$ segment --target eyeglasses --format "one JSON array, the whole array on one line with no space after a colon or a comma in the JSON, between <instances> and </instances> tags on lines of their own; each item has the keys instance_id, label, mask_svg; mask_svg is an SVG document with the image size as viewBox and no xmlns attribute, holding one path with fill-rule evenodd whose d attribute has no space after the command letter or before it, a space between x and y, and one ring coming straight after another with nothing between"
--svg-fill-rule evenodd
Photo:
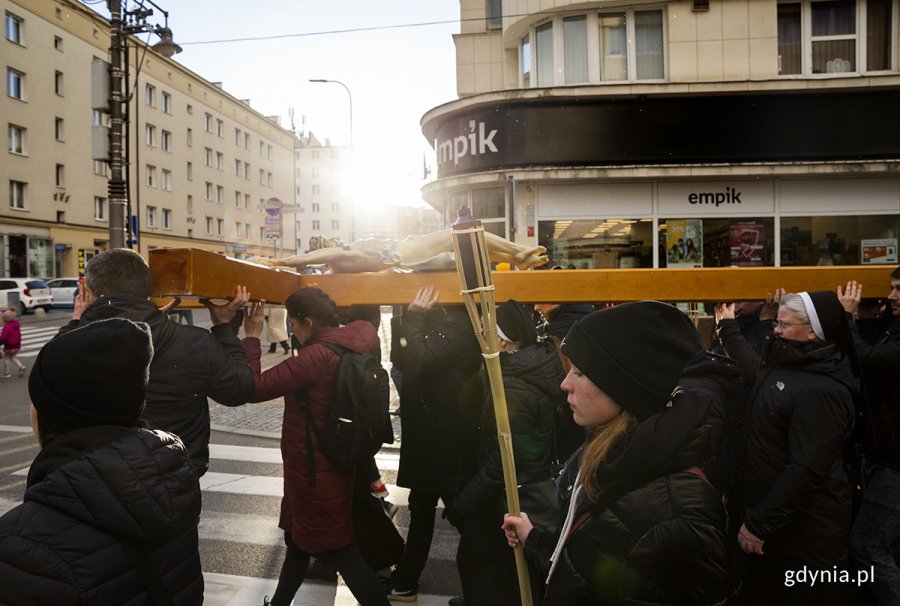
<instances>
[{"instance_id":1,"label":"eyeglasses","mask_svg":"<svg viewBox=\"0 0 900 606\"><path fill-rule=\"evenodd\" d=\"M784 322L780 320L773 320L773 328L779 328L784 331L788 327L792 326L796 326L811 325L809 322L795 323Z\"/></svg>"}]
</instances>

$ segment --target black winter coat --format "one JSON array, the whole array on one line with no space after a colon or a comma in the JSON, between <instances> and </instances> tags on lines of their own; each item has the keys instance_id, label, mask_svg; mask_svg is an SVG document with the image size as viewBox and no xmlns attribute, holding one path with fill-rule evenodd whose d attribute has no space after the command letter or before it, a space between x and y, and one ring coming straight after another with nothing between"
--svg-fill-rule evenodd
<instances>
[{"instance_id":1,"label":"black winter coat","mask_svg":"<svg viewBox=\"0 0 900 606\"><path fill-rule=\"evenodd\" d=\"M851 490L843 464L843 449L854 423L853 395L859 388L848 358L834 344L793 342L777 338L765 345L751 394L745 437L741 452L741 479L740 498L744 522L750 531L765 541L764 554L787 566L839 564L847 557L851 519ZM732 321L724 321L723 325L724 345L749 374L755 360Z\"/></svg>"},{"instance_id":2,"label":"black winter coat","mask_svg":"<svg viewBox=\"0 0 900 606\"><path fill-rule=\"evenodd\" d=\"M444 308L439 306L427 312L407 311L403 316L392 318L391 362L402 371L400 398L402 441L397 484L429 494L454 495L464 486L474 471L478 440L477 424L482 398L479 370L482 362L481 352L466 311L461 307Z\"/></svg>"},{"instance_id":3,"label":"black winter coat","mask_svg":"<svg viewBox=\"0 0 900 606\"><path fill-rule=\"evenodd\" d=\"M553 450L555 409L566 396L559 386L563 378L561 363L553 345L547 342L500 355L500 360L509 418L518 483L537 481L550 478L550 466ZM494 504L501 499L505 507L504 484L493 401L485 376L486 396L483 407L477 472L453 501L454 508L462 515L469 515L488 504ZM498 535L502 540L503 534L499 532L500 517L498 524Z\"/></svg>"},{"instance_id":4,"label":"black winter coat","mask_svg":"<svg viewBox=\"0 0 900 606\"><path fill-rule=\"evenodd\" d=\"M876 465L884 465L896 470L900 470L900 319L894 319L890 328L877 336L873 343L866 343L854 322L851 328L857 356L863 372L868 403L867 413L864 417L865 424L863 437L864 451L869 462Z\"/></svg>"},{"instance_id":5,"label":"black winter coat","mask_svg":"<svg viewBox=\"0 0 900 606\"><path fill-rule=\"evenodd\" d=\"M644 604L722 604L729 594L728 547L725 512L716 489L691 469L705 460L709 450L708 428L703 425L709 405L705 395L684 390L675 397L672 407L643 421L629 438L617 446L597 472L597 481L602 493L592 502L581 491L573 521L592 511L570 534L549 583L545 606ZM558 536L536 527L525 542L526 557L546 569ZM564 507L568 507L581 453L569 461L558 483Z\"/></svg>"},{"instance_id":6,"label":"black winter coat","mask_svg":"<svg viewBox=\"0 0 900 606\"><path fill-rule=\"evenodd\" d=\"M71 431L54 439L38 454L30 468L24 502L0 518L0 600L1 604L39 606L128 604L132 606L152 606L153 603L122 542L129 541L144 553L177 606L195 606L202 603L204 586L198 551L198 520L202 503L198 480L180 440L169 433L132 428L101 426Z\"/></svg>"},{"instance_id":7,"label":"black winter coat","mask_svg":"<svg viewBox=\"0 0 900 606\"><path fill-rule=\"evenodd\" d=\"M154 350L142 419L148 428L167 431L181 437L199 474L203 475L208 468L209 458L210 417L207 396L229 407L244 404L252 397L255 387L253 374L239 341L229 325L213 326L211 330L173 323L151 301L128 295L114 295L97 300L84 311L80 321L74 320L61 329L60 333L97 320L115 317L146 323L150 326Z\"/></svg>"}]
</instances>

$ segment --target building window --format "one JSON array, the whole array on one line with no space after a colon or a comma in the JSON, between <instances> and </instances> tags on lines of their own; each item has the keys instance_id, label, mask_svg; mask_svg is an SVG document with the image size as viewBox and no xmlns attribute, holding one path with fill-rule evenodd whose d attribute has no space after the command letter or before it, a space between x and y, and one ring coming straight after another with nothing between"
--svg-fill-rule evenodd
<instances>
[{"instance_id":1,"label":"building window","mask_svg":"<svg viewBox=\"0 0 900 606\"><path fill-rule=\"evenodd\" d=\"M17 125L9 124L8 127L8 151L17 154L25 154L25 135L26 129Z\"/></svg>"},{"instance_id":2,"label":"building window","mask_svg":"<svg viewBox=\"0 0 900 606\"><path fill-rule=\"evenodd\" d=\"M249 150L250 144L250 134L248 133L244 133L244 148L245 150Z\"/></svg>"},{"instance_id":3,"label":"building window","mask_svg":"<svg viewBox=\"0 0 900 606\"><path fill-rule=\"evenodd\" d=\"M272 159L273 146L271 145L267 145L267 159L270 160Z\"/></svg>"},{"instance_id":4,"label":"building window","mask_svg":"<svg viewBox=\"0 0 900 606\"><path fill-rule=\"evenodd\" d=\"M187 195L186 208L188 214L193 214L193 196L191 195Z\"/></svg>"},{"instance_id":5,"label":"building window","mask_svg":"<svg viewBox=\"0 0 900 606\"><path fill-rule=\"evenodd\" d=\"M9 13L5 13L5 31L6 39L16 44L23 45L23 19Z\"/></svg>"},{"instance_id":6,"label":"building window","mask_svg":"<svg viewBox=\"0 0 900 606\"><path fill-rule=\"evenodd\" d=\"M93 171L95 175L106 177L107 175L107 162L100 160L93 160Z\"/></svg>"},{"instance_id":7,"label":"building window","mask_svg":"<svg viewBox=\"0 0 900 606\"><path fill-rule=\"evenodd\" d=\"M102 197L98 197L94 196L94 220L105 220L106 216L106 199Z\"/></svg>"},{"instance_id":8,"label":"building window","mask_svg":"<svg viewBox=\"0 0 900 606\"><path fill-rule=\"evenodd\" d=\"M311 154L311 158L315 160L315 159L319 159L319 152L318 150L314 150Z\"/></svg>"},{"instance_id":9,"label":"building window","mask_svg":"<svg viewBox=\"0 0 900 606\"><path fill-rule=\"evenodd\" d=\"M26 207L25 193L26 195L26 183L12 180L10 182L9 193L10 207L11 209L24 210Z\"/></svg>"},{"instance_id":10,"label":"building window","mask_svg":"<svg viewBox=\"0 0 900 606\"><path fill-rule=\"evenodd\" d=\"M155 139L156 127L150 124L145 124L145 142L147 146L155 146Z\"/></svg>"},{"instance_id":11,"label":"building window","mask_svg":"<svg viewBox=\"0 0 900 606\"><path fill-rule=\"evenodd\" d=\"M210 182L205 182L205 198L208 202L212 200L213 192L213 184Z\"/></svg>"},{"instance_id":12,"label":"building window","mask_svg":"<svg viewBox=\"0 0 900 606\"><path fill-rule=\"evenodd\" d=\"M319 176L319 169L314 167L314 168L311 169L311 177L316 178L320 177Z\"/></svg>"},{"instance_id":13,"label":"building window","mask_svg":"<svg viewBox=\"0 0 900 606\"><path fill-rule=\"evenodd\" d=\"M663 10L644 10L628 9L622 10L559 16L538 24L522 37L520 47L520 77L522 87L540 86L544 87L583 83L599 78L599 81L632 81L665 79ZM589 34L592 30L597 32L596 38Z\"/></svg>"},{"instance_id":14,"label":"building window","mask_svg":"<svg viewBox=\"0 0 900 606\"><path fill-rule=\"evenodd\" d=\"M319 195L320 191L320 189L319 185L312 185L311 187L311 191L312 195Z\"/></svg>"},{"instance_id":15,"label":"building window","mask_svg":"<svg viewBox=\"0 0 900 606\"><path fill-rule=\"evenodd\" d=\"M207 216L205 219L206 234L210 235L212 234L213 222L213 218Z\"/></svg>"},{"instance_id":16,"label":"building window","mask_svg":"<svg viewBox=\"0 0 900 606\"><path fill-rule=\"evenodd\" d=\"M563 220L538 221L538 243L548 247L551 263L565 268L588 269L638 267L653 267L653 225L650 217L629 219ZM505 227L497 223L485 223L485 229L492 231L488 226Z\"/></svg>"},{"instance_id":17,"label":"building window","mask_svg":"<svg viewBox=\"0 0 900 606\"><path fill-rule=\"evenodd\" d=\"M156 103L156 90L153 85L147 84L145 88L145 101L147 106L155 107Z\"/></svg>"},{"instance_id":18,"label":"building window","mask_svg":"<svg viewBox=\"0 0 900 606\"><path fill-rule=\"evenodd\" d=\"M216 135L221 139L224 135L224 124L222 120L217 119L216 122Z\"/></svg>"},{"instance_id":19,"label":"building window","mask_svg":"<svg viewBox=\"0 0 900 606\"><path fill-rule=\"evenodd\" d=\"M218 204L222 204L224 200L224 187L222 186L218 186L217 184L216 189L216 201Z\"/></svg>"},{"instance_id":20,"label":"building window","mask_svg":"<svg viewBox=\"0 0 900 606\"><path fill-rule=\"evenodd\" d=\"M156 167L148 164L146 167L146 183L147 187L157 187L157 182Z\"/></svg>"},{"instance_id":21,"label":"building window","mask_svg":"<svg viewBox=\"0 0 900 606\"><path fill-rule=\"evenodd\" d=\"M265 183L265 172L262 168L259 171L259 181L260 185L264 185Z\"/></svg>"},{"instance_id":22,"label":"building window","mask_svg":"<svg viewBox=\"0 0 900 606\"><path fill-rule=\"evenodd\" d=\"M251 168L250 164L245 162L244 165L244 175L245 179L250 180Z\"/></svg>"},{"instance_id":23,"label":"building window","mask_svg":"<svg viewBox=\"0 0 900 606\"><path fill-rule=\"evenodd\" d=\"M186 176L188 181L192 181L193 179L193 163L191 162L187 162L186 167Z\"/></svg>"},{"instance_id":24,"label":"building window","mask_svg":"<svg viewBox=\"0 0 900 606\"><path fill-rule=\"evenodd\" d=\"M331 220L331 226L333 230L338 230L339 228L339 220Z\"/></svg>"},{"instance_id":25,"label":"building window","mask_svg":"<svg viewBox=\"0 0 900 606\"><path fill-rule=\"evenodd\" d=\"M220 152L216 152L216 167L219 171L223 169L224 161L224 155Z\"/></svg>"},{"instance_id":26,"label":"building window","mask_svg":"<svg viewBox=\"0 0 900 606\"><path fill-rule=\"evenodd\" d=\"M213 118L210 113L205 113L204 122L204 127L206 132L212 133Z\"/></svg>"},{"instance_id":27,"label":"building window","mask_svg":"<svg viewBox=\"0 0 900 606\"><path fill-rule=\"evenodd\" d=\"M265 149L265 143L262 141L260 141L259 146L259 156L264 159Z\"/></svg>"},{"instance_id":28,"label":"building window","mask_svg":"<svg viewBox=\"0 0 900 606\"><path fill-rule=\"evenodd\" d=\"M207 147L204 151L204 162L207 167L212 167L213 163L213 150Z\"/></svg>"},{"instance_id":29,"label":"building window","mask_svg":"<svg viewBox=\"0 0 900 606\"><path fill-rule=\"evenodd\" d=\"M65 188L65 168L63 164L55 164L55 183L56 187L61 188Z\"/></svg>"},{"instance_id":30,"label":"building window","mask_svg":"<svg viewBox=\"0 0 900 606\"><path fill-rule=\"evenodd\" d=\"M311 206L311 212L317 213L320 212L320 204L318 203L312 203Z\"/></svg>"},{"instance_id":31,"label":"building window","mask_svg":"<svg viewBox=\"0 0 900 606\"><path fill-rule=\"evenodd\" d=\"M242 142L242 133L240 129L239 128L235 128L235 145L236 145L240 146Z\"/></svg>"},{"instance_id":32,"label":"building window","mask_svg":"<svg viewBox=\"0 0 900 606\"><path fill-rule=\"evenodd\" d=\"M242 226L241 222L235 222L235 239L241 239L242 235Z\"/></svg>"},{"instance_id":33,"label":"building window","mask_svg":"<svg viewBox=\"0 0 900 606\"><path fill-rule=\"evenodd\" d=\"M62 52L63 50L63 39L59 36L54 36L54 41L53 45L55 50Z\"/></svg>"},{"instance_id":34,"label":"building window","mask_svg":"<svg viewBox=\"0 0 900 606\"><path fill-rule=\"evenodd\" d=\"M193 131L190 127L186 131L186 141L187 147L192 147L193 143Z\"/></svg>"},{"instance_id":35,"label":"building window","mask_svg":"<svg viewBox=\"0 0 900 606\"><path fill-rule=\"evenodd\" d=\"M54 130L55 136L55 140L60 142L64 141L64 122L63 118L56 117L55 120Z\"/></svg>"},{"instance_id":36,"label":"building window","mask_svg":"<svg viewBox=\"0 0 900 606\"><path fill-rule=\"evenodd\" d=\"M234 204L235 208L240 208L241 204L242 196L241 192L237 191L235 191L234 196Z\"/></svg>"},{"instance_id":37,"label":"building window","mask_svg":"<svg viewBox=\"0 0 900 606\"><path fill-rule=\"evenodd\" d=\"M163 208L162 211L162 229L170 230L172 226L171 225L172 212L171 209L167 209Z\"/></svg>"},{"instance_id":38,"label":"building window","mask_svg":"<svg viewBox=\"0 0 900 606\"><path fill-rule=\"evenodd\" d=\"M245 224L244 227L244 238L249 240L251 237L251 225L249 224Z\"/></svg>"},{"instance_id":39,"label":"building window","mask_svg":"<svg viewBox=\"0 0 900 606\"><path fill-rule=\"evenodd\" d=\"M244 194L244 208L247 210L251 209L250 208L250 194Z\"/></svg>"},{"instance_id":40,"label":"building window","mask_svg":"<svg viewBox=\"0 0 900 606\"><path fill-rule=\"evenodd\" d=\"M187 104L186 107L186 113L189 115L193 115L193 107L191 104Z\"/></svg>"},{"instance_id":41,"label":"building window","mask_svg":"<svg viewBox=\"0 0 900 606\"><path fill-rule=\"evenodd\" d=\"M338 203L332 203L331 206L332 212L340 212L340 204Z\"/></svg>"},{"instance_id":42,"label":"building window","mask_svg":"<svg viewBox=\"0 0 900 606\"><path fill-rule=\"evenodd\" d=\"M167 152L171 151L171 142L172 136L171 132L162 129L161 134L161 146L162 150Z\"/></svg>"},{"instance_id":43,"label":"building window","mask_svg":"<svg viewBox=\"0 0 900 606\"><path fill-rule=\"evenodd\" d=\"M489 31L502 29L502 0L486 0L486 14L487 12L486 26Z\"/></svg>"},{"instance_id":44,"label":"building window","mask_svg":"<svg viewBox=\"0 0 900 606\"><path fill-rule=\"evenodd\" d=\"M92 110L92 126L100 126L104 125L104 113L97 110Z\"/></svg>"},{"instance_id":45,"label":"building window","mask_svg":"<svg viewBox=\"0 0 900 606\"><path fill-rule=\"evenodd\" d=\"M804 0L803 2L779 3L777 8L778 66L780 75L798 75L852 73L890 70L892 65L893 3L889 0L839 0L817 1Z\"/></svg>"},{"instance_id":46,"label":"building window","mask_svg":"<svg viewBox=\"0 0 900 606\"><path fill-rule=\"evenodd\" d=\"M781 266L851 265L885 263L884 251L895 247L900 220L899 215L856 215L845 216L781 217Z\"/></svg>"},{"instance_id":47,"label":"building window","mask_svg":"<svg viewBox=\"0 0 900 606\"><path fill-rule=\"evenodd\" d=\"M151 206L147 206L146 211L146 226L149 228L156 228L156 207Z\"/></svg>"},{"instance_id":48,"label":"building window","mask_svg":"<svg viewBox=\"0 0 900 606\"><path fill-rule=\"evenodd\" d=\"M240 160L239 159L235 159L235 165L234 172L235 176L241 176L242 172L242 164Z\"/></svg>"},{"instance_id":49,"label":"building window","mask_svg":"<svg viewBox=\"0 0 900 606\"><path fill-rule=\"evenodd\" d=\"M270 171L267 174L267 186L272 188L273 184L273 175Z\"/></svg>"},{"instance_id":50,"label":"building window","mask_svg":"<svg viewBox=\"0 0 900 606\"><path fill-rule=\"evenodd\" d=\"M171 114L171 95L166 92L162 92L162 111L167 114Z\"/></svg>"},{"instance_id":51,"label":"building window","mask_svg":"<svg viewBox=\"0 0 900 606\"><path fill-rule=\"evenodd\" d=\"M25 74L23 73L8 67L7 70L7 95L12 98L20 99L24 99L25 93Z\"/></svg>"},{"instance_id":52,"label":"building window","mask_svg":"<svg viewBox=\"0 0 900 606\"><path fill-rule=\"evenodd\" d=\"M320 221L318 220L312 220L311 222L312 230L316 230L316 231L320 229Z\"/></svg>"},{"instance_id":53,"label":"building window","mask_svg":"<svg viewBox=\"0 0 900 606\"><path fill-rule=\"evenodd\" d=\"M171 191L172 187L172 178L171 171L166 169L162 169L161 174L162 183L161 184L161 189L165 191Z\"/></svg>"},{"instance_id":54,"label":"building window","mask_svg":"<svg viewBox=\"0 0 900 606\"><path fill-rule=\"evenodd\" d=\"M55 71L54 78L54 88L56 96L64 96L64 78L63 73L59 71Z\"/></svg>"},{"instance_id":55,"label":"building window","mask_svg":"<svg viewBox=\"0 0 900 606\"><path fill-rule=\"evenodd\" d=\"M217 224L217 235L221 237L224 233L224 219L219 218L216 222Z\"/></svg>"}]
</instances>

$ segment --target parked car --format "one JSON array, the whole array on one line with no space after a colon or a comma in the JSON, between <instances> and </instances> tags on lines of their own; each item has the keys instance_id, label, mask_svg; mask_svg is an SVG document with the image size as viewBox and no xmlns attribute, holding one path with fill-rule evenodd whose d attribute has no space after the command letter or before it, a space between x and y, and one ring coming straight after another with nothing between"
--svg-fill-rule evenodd
<instances>
[{"instance_id":1,"label":"parked car","mask_svg":"<svg viewBox=\"0 0 900 606\"><path fill-rule=\"evenodd\" d=\"M11 306L9 294L17 292L19 302L18 312L22 316L29 311L38 308L48 311L52 308L53 298L51 291L46 282L36 278L0 278L0 302L6 308Z\"/></svg>"},{"instance_id":2,"label":"parked car","mask_svg":"<svg viewBox=\"0 0 900 606\"><path fill-rule=\"evenodd\" d=\"M53 306L61 306L72 307L74 304L74 299L78 292L79 277L64 277L46 280L46 282L50 289L53 299Z\"/></svg>"}]
</instances>

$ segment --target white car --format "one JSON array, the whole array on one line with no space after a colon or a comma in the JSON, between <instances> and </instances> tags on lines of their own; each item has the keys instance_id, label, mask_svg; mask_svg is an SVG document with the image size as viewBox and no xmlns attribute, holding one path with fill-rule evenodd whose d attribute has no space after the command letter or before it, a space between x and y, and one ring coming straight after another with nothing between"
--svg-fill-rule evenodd
<instances>
[{"instance_id":1,"label":"white car","mask_svg":"<svg viewBox=\"0 0 900 606\"><path fill-rule=\"evenodd\" d=\"M23 315L32 309L41 308L48 312L53 304L53 297L47 284L42 280L35 278L0 278L0 303L6 308L10 307L12 302L8 294L18 292L18 314Z\"/></svg>"},{"instance_id":2,"label":"white car","mask_svg":"<svg viewBox=\"0 0 900 606\"><path fill-rule=\"evenodd\" d=\"M78 288L79 278L75 277L52 278L46 282L50 288L53 299L53 305L71 307L74 305L74 299L78 292Z\"/></svg>"}]
</instances>

